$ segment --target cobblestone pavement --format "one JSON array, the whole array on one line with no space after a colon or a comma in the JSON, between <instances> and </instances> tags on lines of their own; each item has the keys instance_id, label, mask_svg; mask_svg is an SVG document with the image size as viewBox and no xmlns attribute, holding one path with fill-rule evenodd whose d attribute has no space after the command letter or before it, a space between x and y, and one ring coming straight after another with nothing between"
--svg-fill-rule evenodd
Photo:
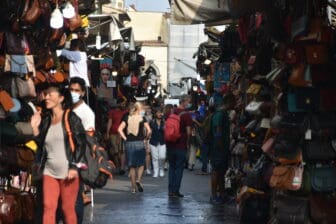
<instances>
[{"instance_id":1,"label":"cobblestone pavement","mask_svg":"<svg viewBox=\"0 0 336 224\"><path fill-rule=\"evenodd\" d=\"M209 203L210 181L210 176L206 175L196 175L196 171L185 170L181 190L185 197L181 199L167 197L167 176L163 178L154 178L150 176L145 176L143 180L144 192L142 193L131 194L130 187L130 182L127 175L123 176L115 175L113 181L111 181L102 189L94 190L94 207L87 205L85 209L85 213L84 224L138 224L167 224L172 223L176 224L183 223L188 223L192 224L203 223L215 224L219 223L232 224L239 224L237 216L234 202L225 203L225 205L215 206Z\"/></svg>"}]
</instances>

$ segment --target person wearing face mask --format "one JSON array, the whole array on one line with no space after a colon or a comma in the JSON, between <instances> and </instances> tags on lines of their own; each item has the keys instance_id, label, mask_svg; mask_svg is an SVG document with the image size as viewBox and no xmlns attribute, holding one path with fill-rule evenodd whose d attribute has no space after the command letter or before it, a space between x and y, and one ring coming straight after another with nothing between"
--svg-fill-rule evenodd
<instances>
[{"instance_id":1,"label":"person wearing face mask","mask_svg":"<svg viewBox=\"0 0 336 224\"><path fill-rule=\"evenodd\" d=\"M167 152L167 157L169 162L168 181L168 197L177 197L181 198L185 196L180 192L180 188L183 175L184 167L186 160L187 152L190 147L191 128L193 123L191 115L187 110L192 107L191 100L191 95L184 95L180 100L180 105L172 112L180 116L180 127L181 137L175 142L166 142Z\"/></svg>"},{"instance_id":2,"label":"person wearing face mask","mask_svg":"<svg viewBox=\"0 0 336 224\"><path fill-rule=\"evenodd\" d=\"M83 99L85 95L85 80L79 77L74 77L70 79L69 88L71 94L73 105L72 110L80 119L84 128L87 133L91 133L95 131L95 115L91 108L87 105ZM84 214L84 205L89 204L92 200L84 193L84 184L80 181L80 185L76 203L76 212L77 216L78 224L82 223L83 218Z\"/></svg>"}]
</instances>

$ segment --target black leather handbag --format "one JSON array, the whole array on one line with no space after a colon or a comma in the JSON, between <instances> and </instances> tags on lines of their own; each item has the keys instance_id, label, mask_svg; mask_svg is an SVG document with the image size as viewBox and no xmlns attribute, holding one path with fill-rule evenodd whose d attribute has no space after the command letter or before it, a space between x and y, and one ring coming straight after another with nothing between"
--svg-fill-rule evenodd
<instances>
[{"instance_id":1,"label":"black leather handbag","mask_svg":"<svg viewBox=\"0 0 336 224\"><path fill-rule=\"evenodd\" d=\"M308 211L308 204L309 206L308 199L305 197L297 197L289 195L278 195L275 199L273 204L273 208L275 212L274 216L277 220L277 224L304 224L308 223L309 218Z\"/></svg>"},{"instance_id":2,"label":"black leather handbag","mask_svg":"<svg viewBox=\"0 0 336 224\"><path fill-rule=\"evenodd\" d=\"M318 141L307 141L304 148L304 156L306 161L328 161L335 160L336 158L336 151L332 146L331 141L324 142Z\"/></svg>"}]
</instances>

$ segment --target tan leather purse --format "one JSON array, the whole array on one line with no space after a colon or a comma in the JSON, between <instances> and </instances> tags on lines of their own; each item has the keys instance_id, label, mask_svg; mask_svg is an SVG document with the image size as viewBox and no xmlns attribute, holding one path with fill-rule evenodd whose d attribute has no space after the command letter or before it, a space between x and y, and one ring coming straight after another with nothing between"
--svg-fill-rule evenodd
<instances>
[{"instance_id":1,"label":"tan leather purse","mask_svg":"<svg viewBox=\"0 0 336 224\"><path fill-rule=\"evenodd\" d=\"M304 170L303 165L299 164L301 165L287 166L278 166L273 169L273 172L270 181L270 186L277 189L282 190L289 190L296 191L300 189L301 187L302 182L303 170Z\"/></svg>"}]
</instances>

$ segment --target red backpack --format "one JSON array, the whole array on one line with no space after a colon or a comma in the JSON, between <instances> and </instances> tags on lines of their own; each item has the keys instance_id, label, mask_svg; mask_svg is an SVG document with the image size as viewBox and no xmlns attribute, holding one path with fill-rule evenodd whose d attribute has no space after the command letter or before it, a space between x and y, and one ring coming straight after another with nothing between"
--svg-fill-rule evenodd
<instances>
[{"instance_id":1,"label":"red backpack","mask_svg":"<svg viewBox=\"0 0 336 224\"><path fill-rule=\"evenodd\" d=\"M180 115L186 112L183 112L178 115L177 114L173 114L169 115L168 119L166 120L165 125L164 138L166 142L175 142L181 137L180 122Z\"/></svg>"}]
</instances>

